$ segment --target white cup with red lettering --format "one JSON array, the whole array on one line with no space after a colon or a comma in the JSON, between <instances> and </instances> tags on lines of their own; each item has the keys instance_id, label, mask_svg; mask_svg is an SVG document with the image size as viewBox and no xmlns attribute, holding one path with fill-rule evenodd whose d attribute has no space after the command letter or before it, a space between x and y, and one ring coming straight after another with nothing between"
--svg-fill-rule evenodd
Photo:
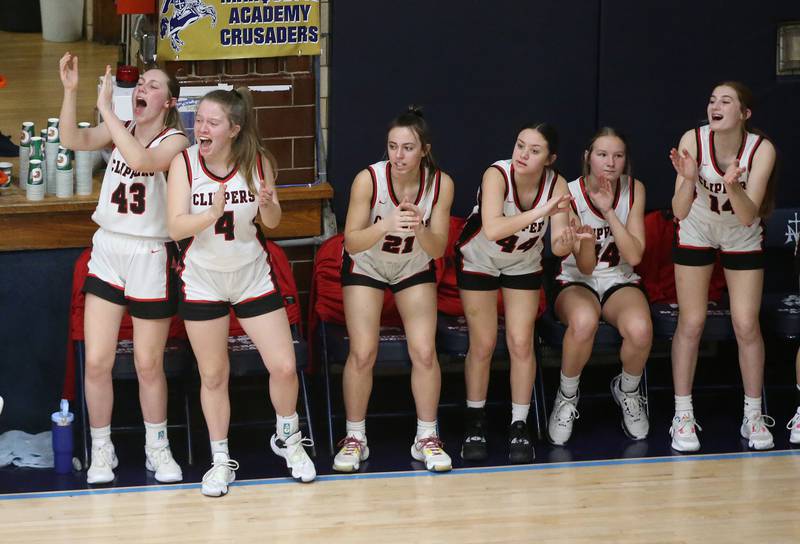
<instances>
[{"instance_id":1,"label":"white cup with red lettering","mask_svg":"<svg viewBox=\"0 0 800 544\"><path fill-rule=\"evenodd\" d=\"M0 189L6 189L11 187L12 181L12 173L13 167L12 163L8 162L0 162Z\"/></svg>"}]
</instances>

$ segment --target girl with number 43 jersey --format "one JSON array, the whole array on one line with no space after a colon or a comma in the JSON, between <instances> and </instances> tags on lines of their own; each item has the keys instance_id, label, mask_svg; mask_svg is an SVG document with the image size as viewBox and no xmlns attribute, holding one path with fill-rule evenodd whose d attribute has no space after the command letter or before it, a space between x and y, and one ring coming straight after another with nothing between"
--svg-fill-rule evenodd
<instances>
[{"instance_id":1,"label":"girl with number 43 jersey","mask_svg":"<svg viewBox=\"0 0 800 544\"><path fill-rule=\"evenodd\" d=\"M744 387L744 416L739 432L751 448L759 450L772 448L774 444L769 428L775 422L762 412L762 390L764 375L764 345L759 323L764 271L762 218L768 214L773 204L775 149L771 142L747 127L753 101L752 93L741 83L730 81L717 85L712 91L707 107L708 124L688 131L681 138L678 149L671 149L670 158L677 174L672 206L676 221L673 255L679 312L678 323L671 348L675 394L675 413L670 430L672 448L678 451L696 451L701 447L696 431L701 429L694 416L691 393L700 342L707 312L708 288L716 255L720 254L730 297L731 317L738 345L739 361Z\"/></svg>"},{"instance_id":2,"label":"girl with number 43 jersey","mask_svg":"<svg viewBox=\"0 0 800 544\"><path fill-rule=\"evenodd\" d=\"M164 174L173 158L189 144L183 133L176 104L180 89L176 80L160 69L147 70L140 78L132 95L133 121L123 123L114 112L112 106L113 84L110 67L106 68L96 106L104 121L97 126L78 130L76 120L76 102L78 82L78 57L67 52L60 60L60 75L64 90L60 119L60 138L65 147L78 151L96 150L114 144L103 179L98 204L92 218L100 227L93 237L89 269L82 291L86 292L84 319L86 354L85 395L89 414L91 442L91 461L86 480L92 485L113 481L118 461L110 435L113 395L112 374L120 325L126 308L131 315L134 332L134 358L140 389L140 400L145 428L146 467L162 483L182 480L181 469L172 457L167 436L167 384L163 368L163 357L171 317L175 314L177 301L173 269L174 245L169 238L166 222L166 180Z\"/></svg>"},{"instance_id":3,"label":"girl with number 43 jersey","mask_svg":"<svg viewBox=\"0 0 800 544\"><path fill-rule=\"evenodd\" d=\"M272 277L265 240L255 222L257 213L267 228L276 228L281 218L281 210L274 184L275 163L260 144L249 91L246 87L229 91L217 90L205 95L198 105L195 121L195 137L198 142L173 160L169 173L168 206L168 227L173 240L181 240L180 289L180 310L196 358L201 379L201 402L210 437L212 465L203 477L201 492L208 497L225 495L239 465L230 458L227 439L230 419L228 338L229 330L229 312L232 307L244 330L256 346L269 372L269 394L276 413L276 429L270 440L272 452L284 458L291 476L299 481L310 482L316 478L315 468L303 447L311 443L301 435L296 407L299 387L292 336L281 293Z\"/></svg>"}]
</instances>

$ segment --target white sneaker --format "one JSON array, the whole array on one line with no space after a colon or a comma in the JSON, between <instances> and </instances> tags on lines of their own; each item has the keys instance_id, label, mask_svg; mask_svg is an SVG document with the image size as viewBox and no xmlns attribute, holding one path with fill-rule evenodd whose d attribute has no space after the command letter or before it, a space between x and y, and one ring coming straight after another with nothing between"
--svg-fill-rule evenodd
<instances>
[{"instance_id":1,"label":"white sneaker","mask_svg":"<svg viewBox=\"0 0 800 544\"><path fill-rule=\"evenodd\" d=\"M333 466L333 470L341 472L354 472L358 470L360 466L360 462L368 459L369 455L369 449L367 445L366 438L364 440L348 435L340 441L337 445L340 449L334 459Z\"/></svg>"},{"instance_id":2,"label":"white sneaker","mask_svg":"<svg viewBox=\"0 0 800 544\"><path fill-rule=\"evenodd\" d=\"M799 408L787 425L786 428L790 430L790 436L789 441L793 444L800 444L800 408Z\"/></svg>"},{"instance_id":3,"label":"white sneaker","mask_svg":"<svg viewBox=\"0 0 800 544\"><path fill-rule=\"evenodd\" d=\"M204 496L217 497L224 495L228 492L228 485L235 480L235 471L240 467L237 461L225 458L214 461L211 468L204 475L202 479L202 486L201 491Z\"/></svg>"},{"instance_id":4,"label":"white sneaker","mask_svg":"<svg viewBox=\"0 0 800 544\"><path fill-rule=\"evenodd\" d=\"M153 448L145 446L146 462L145 464L146 470L154 472L154 476L156 480L162 483L168 483L177 482L182 480L182 471L180 467L173 457L168 443L161 447Z\"/></svg>"},{"instance_id":5,"label":"white sneaker","mask_svg":"<svg viewBox=\"0 0 800 544\"><path fill-rule=\"evenodd\" d=\"M425 463L427 470L435 472L444 472L452 470L452 464L450 456L444 451L442 442L438 436L428 436L426 437L416 438L411 447L411 454L414 459Z\"/></svg>"},{"instance_id":6,"label":"white sneaker","mask_svg":"<svg viewBox=\"0 0 800 544\"><path fill-rule=\"evenodd\" d=\"M113 443L109 441L99 446L92 446L91 455L91 465L87 472L87 484L101 484L108 483L114 480L115 476L113 470L118 466L118 462Z\"/></svg>"},{"instance_id":7,"label":"white sneaker","mask_svg":"<svg viewBox=\"0 0 800 544\"><path fill-rule=\"evenodd\" d=\"M745 414L740 431L742 437L748 439L748 446L753 449L758 450L763 450L770 449L774 447L773 437L767 427L772 427L775 423L773 418L765 414L759 412L749 419Z\"/></svg>"},{"instance_id":8,"label":"white sneaker","mask_svg":"<svg viewBox=\"0 0 800 544\"><path fill-rule=\"evenodd\" d=\"M640 387L630 393L622 391L620 386L622 376L618 375L611 382L611 389L612 395L616 403L622 409L622 428L629 437L635 440L641 440L646 438L649 432L649 421L645 407L646 401L641 393Z\"/></svg>"},{"instance_id":9,"label":"white sneaker","mask_svg":"<svg viewBox=\"0 0 800 544\"><path fill-rule=\"evenodd\" d=\"M292 478L301 482L306 483L313 481L316 476L315 466L305 450L304 446L313 446L313 442L308 438L303 438L300 431L298 431L284 440L278 438L274 433L270 440L271 448L275 454L284 458L287 466L290 470Z\"/></svg>"},{"instance_id":10,"label":"white sneaker","mask_svg":"<svg viewBox=\"0 0 800 544\"><path fill-rule=\"evenodd\" d=\"M669 433L672 438L671 444L671 448L680 452L691 452L700 450L700 443L697 434L697 430L702 430L702 428L696 420L693 414L689 414L679 418L676 416L673 418Z\"/></svg>"},{"instance_id":11,"label":"white sneaker","mask_svg":"<svg viewBox=\"0 0 800 544\"><path fill-rule=\"evenodd\" d=\"M554 406L549 419L547 432L550 442L556 445L564 445L570 438L572 433L574 420L578 419L580 415L577 409L577 405L579 397L579 392L572 398L565 397L559 388L554 404Z\"/></svg>"}]
</instances>

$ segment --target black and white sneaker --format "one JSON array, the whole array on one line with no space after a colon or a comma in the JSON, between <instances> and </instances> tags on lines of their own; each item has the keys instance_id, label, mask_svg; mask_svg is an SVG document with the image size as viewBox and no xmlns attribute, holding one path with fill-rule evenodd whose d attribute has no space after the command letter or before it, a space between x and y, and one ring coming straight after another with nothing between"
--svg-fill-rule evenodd
<instances>
[{"instance_id":1,"label":"black and white sneaker","mask_svg":"<svg viewBox=\"0 0 800 544\"><path fill-rule=\"evenodd\" d=\"M466 408L465 419L465 436L461 451L461 458L467 461L485 461L488 457L486 434L487 422L484 408Z\"/></svg>"},{"instance_id":2,"label":"black and white sneaker","mask_svg":"<svg viewBox=\"0 0 800 544\"><path fill-rule=\"evenodd\" d=\"M532 463L535 457L533 445L531 441L530 436L526 422L522 421L516 421L511 424L509 432L509 462L517 464L521 464Z\"/></svg>"}]
</instances>

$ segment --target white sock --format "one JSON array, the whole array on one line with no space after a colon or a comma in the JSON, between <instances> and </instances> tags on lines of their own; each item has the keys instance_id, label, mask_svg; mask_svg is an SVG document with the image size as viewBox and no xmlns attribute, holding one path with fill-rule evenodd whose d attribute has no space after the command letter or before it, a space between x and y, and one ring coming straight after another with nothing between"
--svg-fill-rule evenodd
<instances>
[{"instance_id":1,"label":"white sock","mask_svg":"<svg viewBox=\"0 0 800 544\"><path fill-rule=\"evenodd\" d=\"M762 413L762 397L749 397L746 395L744 395L744 415L749 419Z\"/></svg>"},{"instance_id":2,"label":"white sock","mask_svg":"<svg viewBox=\"0 0 800 544\"><path fill-rule=\"evenodd\" d=\"M517 404L512 402L512 410L511 423L518 421L526 422L530 408L530 404Z\"/></svg>"},{"instance_id":3,"label":"white sock","mask_svg":"<svg viewBox=\"0 0 800 544\"><path fill-rule=\"evenodd\" d=\"M637 390L641 381L642 375L637 376L629 374L623 369L621 374L620 389L624 392L631 393Z\"/></svg>"},{"instance_id":4,"label":"white sock","mask_svg":"<svg viewBox=\"0 0 800 544\"><path fill-rule=\"evenodd\" d=\"M212 462L223 462L229 460L228 438L223 438L225 439L214 441L210 441L211 450L212 458Z\"/></svg>"},{"instance_id":5,"label":"white sock","mask_svg":"<svg viewBox=\"0 0 800 544\"><path fill-rule=\"evenodd\" d=\"M354 421L346 420L346 435L356 438L366 443L366 426L365 419L360 421Z\"/></svg>"},{"instance_id":6,"label":"white sock","mask_svg":"<svg viewBox=\"0 0 800 544\"><path fill-rule=\"evenodd\" d=\"M93 449L95 447L99 447L111 442L110 438L111 434L111 429L110 425L102 427L90 427L90 435Z\"/></svg>"},{"instance_id":7,"label":"white sock","mask_svg":"<svg viewBox=\"0 0 800 544\"><path fill-rule=\"evenodd\" d=\"M418 439L433 436L438 436L437 427L438 423L437 419L431 422L426 422L418 419L417 424L416 439Z\"/></svg>"},{"instance_id":8,"label":"white sock","mask_svg":"<svg viewBox=\"0 0 800 544\"><path fill-rule=\"evenodd\" d=\"M276 413L276 436L279 438L284 440L296 433L299 429L299 417L296 412L289 416L282 416Z\"/></svg>"},{"instance_id":9,"label":"white sock","mask_svg":"<svg viewBox=\"0 0 800 544\"><path fill-rule=\"evenodd\" d=\"M168 445L167 430L167 420L161 423L149 423L145 421L144 423L146 435L146 447L156 449Z\"/></svg>"},{"instance_id":10,"label":"white sock","mask_svg":"<svg viewBox=\"0 0 800 544\"><path fill-rule=\"evenodd\" d=\"M675 409L675 418L681 419L685 416L692 416L693 414L692 395L682 396L674 395Z\"/></svg>"},{"instance_id":11,"label":"white sock","mask_svg":"<svg viewBox=\"0 0 800 544\"><path fill-rule=\"evenodd\" d=\"M486 399L485 399L478 401L474 401L466 400L466 406L469 408L484 408L486 403Z\"/></svg>"},{"instance_id":12,"label":"white sock","mask_svg":"<svg viewBox=\"0 0 800 544\"><path fill-rule=\"evenodd\" d=\"M580 380L580 375L573 377L567 377L561 371L560 378L560 388L562 395L568 398L574 397L577 393Z\"/></svg>"}]
</instances>

